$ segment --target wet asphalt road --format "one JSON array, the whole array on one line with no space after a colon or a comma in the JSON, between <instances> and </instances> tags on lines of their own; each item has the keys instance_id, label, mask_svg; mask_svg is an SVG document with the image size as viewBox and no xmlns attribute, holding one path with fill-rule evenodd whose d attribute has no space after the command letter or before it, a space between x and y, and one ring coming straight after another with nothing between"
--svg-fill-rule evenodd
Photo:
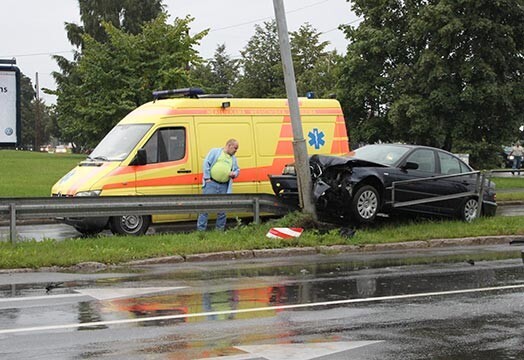
<instances>
[{"instance_id":1,"label":"wet asphalt road","mask_svg":"<svg viewBox=\"0 0 524 360\"><path fill-rule=\"evenodd\" d=\"M0 274L0 359L199 359L219 357L224 360L241 359L479 359L524 359L523 333L524 299L524 267L521 259L447 263L451 256L463 255L465 260L479 252L498 254L520 251L520 247L502 246L385 252L381 253L265 259L224 262L160 265L121 270L111 273L85 274L56 273ZM408 265L422 258L432 258L432 265Z\"/></svg>"}]
</instances>

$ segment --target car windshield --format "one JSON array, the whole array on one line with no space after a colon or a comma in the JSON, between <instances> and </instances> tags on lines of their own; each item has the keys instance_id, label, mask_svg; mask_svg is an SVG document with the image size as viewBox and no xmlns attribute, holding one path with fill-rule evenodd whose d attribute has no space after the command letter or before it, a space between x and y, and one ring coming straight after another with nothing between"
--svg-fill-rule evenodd
<instances>
[{"instance_id":1,"label":"car windshield","mask_svg":"<svg viewBox=\"0 0 524 360\"><path fill-rule=\"evenodd\" d=\"M143 138L146 132L151 128L152 124L127 124L125 125L117 125L106 135L89 156L87 160L114 161L122 161L128 156L130 151L135 147L139 140Z\"/></svg>"},{"instance_id":2,"label":"car windshield","mask_svg":"<svg viewBox=\"0 0 524 360\"><path fill-rule=\"evenodd\" d=\"M401 157L409 151L409 148L400 146L392 145L377 144L375 145L369 145L356 149L353 156L359 159L386 165L392 165L396 163Z\"/></svg>"}]
</instances>

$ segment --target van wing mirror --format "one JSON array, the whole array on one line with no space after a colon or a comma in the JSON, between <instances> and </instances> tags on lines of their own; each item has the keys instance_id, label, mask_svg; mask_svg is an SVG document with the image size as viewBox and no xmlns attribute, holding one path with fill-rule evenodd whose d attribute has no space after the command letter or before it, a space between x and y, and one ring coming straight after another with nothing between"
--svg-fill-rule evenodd
<instances>
[{"instance_id":1,"label":"van wing mirror","mask_svg":"<svg viewBox=\"0 0 524 360\"><path fill-rule=\"evenodd\" d=\"M139 149L135 157L131 163L131 165L138 165L138 166L147 164L147 153L145 149Z\"/></svg>"}]
</instances>

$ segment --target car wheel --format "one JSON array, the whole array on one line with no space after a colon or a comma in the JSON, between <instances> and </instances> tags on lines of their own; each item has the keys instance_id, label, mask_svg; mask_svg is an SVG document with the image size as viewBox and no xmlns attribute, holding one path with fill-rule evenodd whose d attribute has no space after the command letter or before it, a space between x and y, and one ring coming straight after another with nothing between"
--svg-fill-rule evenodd
<instances>
[{"instance_id":1,"label":"car wheel","mask_svg":"<svg viewBox=\"0 0 524 360\"><path fill-rule=\"evenodd\" d=\"M378 192L374 187L369 185L365 185L358 189L355 194L353 198L351 206L353 218L356 221L360 223L366 223L374 221L379 209L380 199Z\"/></svg>"},{"instance_id":2,"label":"car wheel","mask_svg":"<svg viewBox=\"0 0 524 360\"><path fill-rule=\"evenodd\" d=\"M460 210L460 217L463 221L470 222L474 220L477 216L479 209L479 203L477 199L473 198L468 198L463 202L461 207Z\"/></svg>"},{"instance_id":3,"label":"car wheel","mask_svg":"<svg viewBox=\"0 0 524 360\"><path fill-rule=\"evenodd\" d=\"M145 234L151 222L150 216L134 215L128 215L124 216L118 216L110 218L110 228L113 234L124 235L132 235L137 236Z\"/></svg>"}]
</instances>

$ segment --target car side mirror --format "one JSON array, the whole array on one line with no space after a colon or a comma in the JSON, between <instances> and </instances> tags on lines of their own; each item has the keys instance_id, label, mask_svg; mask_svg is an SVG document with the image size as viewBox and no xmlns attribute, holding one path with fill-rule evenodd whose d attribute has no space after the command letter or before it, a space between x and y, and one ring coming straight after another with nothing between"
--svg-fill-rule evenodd
<instances>
[{"instance_id":1,"label":"car side mirror","mask_svg":"<svg viewBox=\"0 0 524 360\"><path fill-rule=\"evenodd\" d=\"M408 170L410 169L414 170L418 169L419 165L416 163L407 161L409 162L404 163L406 164L402 167L404 170Z\"/></svg>"},{"instance_id":2,"label":"car side mirror","mask_svg":"<svg viewBox=\"0 0 524 360\"><path fill-rule=\"evenodd\" d=\"M139 165L137 166L146 165L147 163L147 153L145 149L139 149L135 157L131 163L131 165Z\"/></svg>"}]
</instances>

